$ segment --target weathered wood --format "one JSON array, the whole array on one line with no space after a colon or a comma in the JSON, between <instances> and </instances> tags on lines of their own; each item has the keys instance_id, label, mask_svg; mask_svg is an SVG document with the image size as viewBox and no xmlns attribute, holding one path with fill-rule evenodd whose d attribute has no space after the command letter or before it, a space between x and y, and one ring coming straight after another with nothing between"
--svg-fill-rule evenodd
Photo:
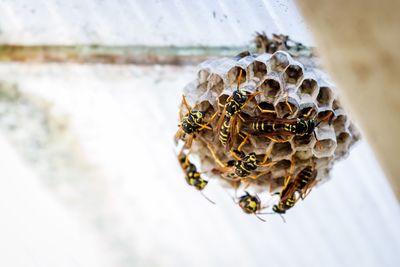
<instances>
[{"instance_id":1,"label":"weathered wood","mask_svg":"<svg viewBox=\"0 0 400 267\"><path fill-rule=\"evenodd\" d=\"M299 3L315 37L319 51L333 77L340 87L344 103L353 113L375 151L387 175L399 200L400 198L400 167L398 156L400 145L398 138L400 131L400 25L400 1L389 1L357 0L353 1L341 0L336 1L326 0L300 0Z\"/></svg>"}]
</instances>

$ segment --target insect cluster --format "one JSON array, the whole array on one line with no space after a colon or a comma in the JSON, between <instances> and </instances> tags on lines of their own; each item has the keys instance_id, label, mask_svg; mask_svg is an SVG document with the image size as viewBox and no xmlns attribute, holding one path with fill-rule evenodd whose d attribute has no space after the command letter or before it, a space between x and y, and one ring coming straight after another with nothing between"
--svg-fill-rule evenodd
<instances>
[{"instance_id":1,"label":"insect cluster","mask_svg":"<svg viewBox=\"0 0 400 267\"><path fill-rule=\"evenodd\" d=\"M180 121L175 139L182 142L178 158L188 183L202 192L208 183L204 177L212 178L217 177L226 186L235 190L235 200L245 213L260 215L270 207L269 213L283 214L300 199L304 199L315 185L327 180L334 162L347 155L349 148L358 140L359 135L338 101L333 86L319 69L296 60L289 51L279 50L273 53L254 54L244 52L235 57L209 60L200 64L197 79L185 87L179 114ZM257 193L269 192L272 198L277 194L274 204L266 208ZM190 157L198 157L198 167L191 162ZM243 191L242 196L237 196L237 190ZM197 171L201 167L202 172Z\"/></svg>"}]
</instances>

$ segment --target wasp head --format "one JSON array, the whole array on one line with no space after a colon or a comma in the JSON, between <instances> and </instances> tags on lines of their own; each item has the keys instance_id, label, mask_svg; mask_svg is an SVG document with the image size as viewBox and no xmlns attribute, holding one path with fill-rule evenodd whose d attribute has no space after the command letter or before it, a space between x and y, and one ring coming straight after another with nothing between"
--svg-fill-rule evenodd
<instances>
[{"instance_id":1,"label":"wasp head","mask_svg":"<svg viewBox=\"0 0 400 267\"><path fill-rule=\"evenodd\" d=\"M195 188L200 191L204 189L207 185L208 183L209 182L199 177L198 180L197 178L194 184Z\"/></svg>"},{"instance_id":2,"label":"wasp head","mask_svg":"<svg viewBox=\"0 0 400 267\"><path fill-rule=\"evenodd\" d=\"M244 162L256 164L257 162L256 154L253 152L249 154L244 157L243 160Z\"/></svg>"},{"instance_id":3,"label":"wasp head","mask_svg":"<svg viewBox=\"0 0 400 267\"><path fill-rule=\"evenodd\" d=\"M272 209L275 213L284 214L285 212L285 210L281 208L279 207L281 206L275 205L274 205Z\"/></svg>"},{"instance_id":4,"label":"wasp head","mask_svg":"<svg viewBox=\"0 0 400 267\"><path fill-rule=\"evenodd\" d=\"M317 124L315 120L314 119L310 119L309 121L308 119L308 123L307 121L308 125L307 134L309 135L313 133Z\"/></svg>"}]
</instances>

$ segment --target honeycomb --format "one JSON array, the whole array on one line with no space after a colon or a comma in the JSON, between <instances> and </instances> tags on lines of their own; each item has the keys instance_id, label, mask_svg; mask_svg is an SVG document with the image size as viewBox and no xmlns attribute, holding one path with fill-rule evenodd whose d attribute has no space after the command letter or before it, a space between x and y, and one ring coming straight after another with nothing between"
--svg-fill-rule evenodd
<instances>
[{"instance_id":1,"label":"honeycomb","mask_svg":"<svg viewBox=\"0 0 400 267\"><path fill-rule=\"evenodd\" d=\"M346 156L350 148L360 137L358 131L341 105L334 86L320 69L316 68L313 61L299 61L287 51L280 50L273 53L252 54L248 52L244 52L235 57L214 59L208 60L200 64L196 80L187 85L184 89L184 94L189 105L193 109L205 111L205 121L209 120L217 112L221 112L223 106L240 83L241 90L252 93L258 91L262 92L247 102L241 113L246 118L253 118L263 114L257 105L263 110L273 113L278 118L288 119L301 117L306 115L321 122L315 129L315 135L295 136L283 142L277 142L265 137L250 135L241 148L245 154L255 152L258 158L268 158L268 162L274 162L271 166L260 167L254 172L256 179L246 178L246 188L251 187L257 192L276 192L282 187L286 176L297 173L303 168L313 162L317 171L316 184L320 184L330 179L330 172L335 162ZM223 163L232 160L232 154L218 141L218 118L210 123L212 130L204 129L197 133L190 151L191 156L198 157L201 164L201 169L210 177L217 177L225 186L237 189L238 181L233 173L218 173L211 171L222 167L216 159ZM332 119L324 120L329 112L333 114ZM185 116L188 110L182 109L180 116Z\"/></svg>"}]
</instances>

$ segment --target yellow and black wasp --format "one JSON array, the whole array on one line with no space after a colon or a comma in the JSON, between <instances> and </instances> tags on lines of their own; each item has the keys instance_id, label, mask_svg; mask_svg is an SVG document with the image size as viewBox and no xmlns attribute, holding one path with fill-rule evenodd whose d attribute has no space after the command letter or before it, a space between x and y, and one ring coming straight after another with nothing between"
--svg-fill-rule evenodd
<instances>
[{"instance_id":1,"label":"yellow and black wasp","mask_svg":"<svg viewBox=\"0 0 400 267\"><path fill-rule=\"evenodd\" d=\"M194 136L195 138L195 133L199 132L204 129L212 130L212 128L208 126L216 116L218 112L214 113L210 119L206 124L204 121L205 117L205 113L206 112L192 109L188 104L184 95L183 94L182 101L180 107L180 118L181 124L180 122L179 128L175 136L176 141L185 137L185 135L190 135L186 140L186 147L189 148L191 147ZM186 115L182 117L182 109L184 105L188 111Z\"/></svg>"},{"instance_id":2,"label":"yellow and black wasp","mask_svg":"<svg viewBox=\"0 0 400 267\"><path fill-rule=\"evenodd\" d=\"M239 145L239 150L230 150L230 153L234 159L227 161L229 162L224 163L219 159L213 149L209 143L206 143L210 151L216 162L220 167L214 168L213 171L217 173L230 173L233 171L236 177L237 178L231 178L223 177L231 181L236 181L241 180L246 178L255 179L270 172L270 170L265 171L257 174L252 174L260 167L269 167L277 163L272 161L268 163L266 163L272 151L272 146L266 153L262 161L258 160L257 155L253 152L246 154L242 151L240 149L244 143L247 139L247 136L243 141L241 145Z\"/></svg>"},{"instance_id":3,"label":"yellow and black wasp","mask_svg":"<svg viewBox=\"0 0 400 267\"><path fill-rule=\"evenodd\" d=\"M262 208L263 209L260 198L256 195L252 195L245 191L245 195L241 196L238 200L238 204L243 211L248 214L253 214L260 220L264 222L266 221L262 218L257 215L267 214L265 213L261 213Z\"/></svg>"},{"instance_id":4,"label":"yellow and black wasp","mask_svg":"<svg viewBox=\"0 0 400 267\"><path fill-rule=\"evenodd\" d=\"M292 208L299 199L304 199L308 195L312 188L315 184L317 182L316 177L315 162L313 165L309 165L302 169L295 177L293 181L291 181L291 176L288 177L282 190L280 193L280 200L278 204L273 206L273 211L277 213L281 214L285 213L288 209ZM296 191L299 195L299 197L296 197Z\"/></svg>"},{"instance_id":5,"label":"yellow and black wasp","mask_svg":"<svg viewBox=\"0 0 400 267\"><path fill-rule=\"evenodd\" d=\"M178 154L178 159L181 167L185 174L185 178L187 183L191 186L195 187L207 200L214 204L216 204L215 203L203 194L203 189L204 190L208 183L209 182L201 177L201 173L197 171L197 167L192 163L189 161L188 156L181 151L179 155Z\"/></svg>"},{"instance_id":6,"label":"yellow and black wasp","mask_svg":"<svg viewBox=\"0 0 400 267\"><path fill-rule=\"evenodd\" d=\"M317 141L318 140L316 135L315 130L323 121L330 120L329 123L331 123L333 116L333 112L328 112L328 114L318 122L314 118L308 119L308 114L301 118L294 118L290 119L282 118L278 118L271 116L267 115L257 116L249 120L245 126L246 131L252 135L259 136L263 136L268 138L275 142L284 142L289 141L292 137L297 136L308 136L313 134ZM310 113L312 110L310 108Z\"/></svg>"},{"instance_id":7,"label":"yellow and black wasp","mask_svg":"<svg viewBox=\"0 0 400 267\"><path fill-rule=\"evenodd\" d=\"M295 194L295 192L291 192L295 184L291 182L284 186L284 187L280 193L280 199L278 204L273 206L272 209L275 213L282 214L286 213L286 211L293 207L297 201Z\"/></svg>"},{"instance_id":8,"label":"yellow and black wasp","mask_svg":"<svg viewBox=\"0 0 400 267\"><path fill-rule=\"evenodd\" d=\"M240 89L240 85L242 78L243 69L240 68L238 77L237 82L237 89L233 91L232 95L228 97L226 104L225 104L219 120L217 124L217 128L219 131L219 140L226 148L228 151L232 147L233 141L238 131L237 122L237 116L243 121L245 120L239 115L245 105L253 98L262 92L258 91L253 93L246 92Z\"/></svg>"},{"instance_id":9,"label":"yellow and black wasp","mask_svg":"<svg viewBox=\"0 0 400 267\"><path fill-rule=\"evenodd\" d=\"M290 195L292 191L296 191L299 195L301 199L304 199L310 192L313 187L317 182L317 172L315 166L315 161L314 163L307 166L302 169L295 177L293 181L294 185L289 193Z\"/></svg>"}]
</instances>

